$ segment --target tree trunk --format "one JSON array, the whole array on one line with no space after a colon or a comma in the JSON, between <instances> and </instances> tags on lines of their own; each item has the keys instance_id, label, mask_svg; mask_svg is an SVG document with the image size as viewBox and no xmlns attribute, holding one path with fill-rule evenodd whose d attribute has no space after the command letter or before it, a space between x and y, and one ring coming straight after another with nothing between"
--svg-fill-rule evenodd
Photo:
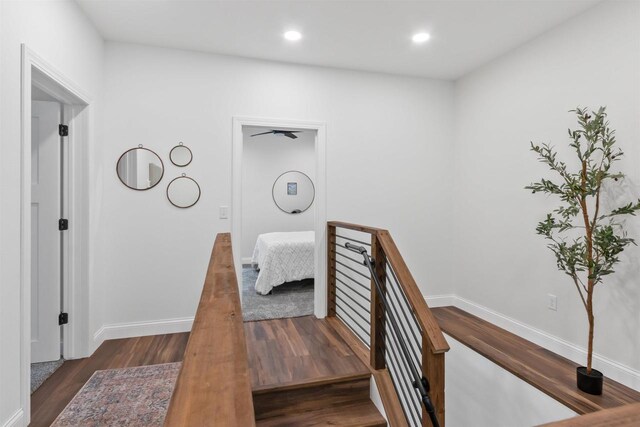
<instances>
[{"instance_id":1,"label":"tree trunk","mask_svg":"<svg viewBox=\"0 0 640 427\"><path fill-rule=\"evenodd\" d=\"M589 324L588 346L587 363L587 374L591 374L592 366L594 327L593 302L593 293L595 284L595 280L592 278L594 270L593 263L593 230L589 218L586 199L587 195L586 183L587 179L587 161L583 159L582 163L580 204L584 221L586 236L586 263L588 267L587 271L588 275L587 294L587 313ZM594 224L596 219L594 216Z\"/></svg>"},{"instance_id":2,"label":"tree trunk","mask_svg":"<svg viewBox=\"0 0 640 427\"><path fill-rule=\"evenodd\" d=\"M587 374L590 374L592 370L593 346L594 336L594 331L595 321L593 313L593 285L592 280L589 280L588 288L587 307L587 312L589 324L588 344L587 365Z\"/></svg>"}]
</instances>

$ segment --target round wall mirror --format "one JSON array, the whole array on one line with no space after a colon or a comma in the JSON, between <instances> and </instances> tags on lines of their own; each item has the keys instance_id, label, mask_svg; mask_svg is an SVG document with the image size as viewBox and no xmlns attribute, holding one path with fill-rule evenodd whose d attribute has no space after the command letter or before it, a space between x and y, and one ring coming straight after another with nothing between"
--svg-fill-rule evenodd
<instances>
[{"instance_id":1,"label":"round wall mirror","mask_svg":"<svg viewBox=\"0 0 640 427\"><path fill-rule=\"evenodd\" d=\"M184 167L191 163L193 156L191 151L188 147L184 146L181 141L177 146L173 147L170 153L170 159L173 164L180 167Z\"/></svg>"},{"instance_id":2,"label":"round wall mirror","mask_svg":"<svg viewBox=\"0 0 640 427\"><path fill-rule=\"evenodd\" d=\"M157 185L163 177L164 171L164 166L162 161L156 153L148 149L144 148L140 145L139 147L131 149L122 154L118 160L116 169L119 178L124 185L135 190L147 190Z\"/></svg>"},{"instance_id":3,"label":"round wall mirror","mask_svg":"<svg viewBox=\"0 0 640 427\"><path fill-rule=\"evenodd\" d=\"M172 180L167 187L167 197L171 204L179 208L188 208L196 204L200 198L201 192L200 188L196 181L184 174L183 175Z\"/></svg>"},{"instance_id":4,"label":"round wall mirror","mask_svg":"<svg viewBox=\"0 0 640 427\"><path fill-rule=\"evenodd\" d=\"M279 176L274 183L272 191L273 199L278 208L286 213L293 214L298 214L304 212L312 205L315 195L315 190L312 180L305 174L298 171L288 171Z\"/></svg>"}]
</instances>

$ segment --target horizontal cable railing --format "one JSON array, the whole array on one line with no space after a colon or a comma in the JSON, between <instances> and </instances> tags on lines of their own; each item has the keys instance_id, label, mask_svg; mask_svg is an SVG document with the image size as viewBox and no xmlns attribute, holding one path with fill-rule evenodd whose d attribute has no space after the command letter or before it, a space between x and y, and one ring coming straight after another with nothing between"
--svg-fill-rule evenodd
<instances>
[{"instance_id":1,"label":"horizontal cable railing","mask_svg":"<svg viewBox=\"0 0 640 427\"><path fill-rule=\"evenodd\" d=\"M333 271L335 310L334 315L342 320L345 325L369 348L371 339L370 333L371 329L370 307L371 303L371 274L361 260L357 259L354 253L345 247L349 243L364 244L352 232L350 236L343 234L335 236L334 244L329 249L329 257L335 266Z\"/></svg>"},{"instance_id":2,"label":"horizontal cable railing","mask_svg":"<svg viewBox=\"0 0 640 427\"><path fill-rule=\"evenodd\" d=\"M377 371L387 369L407 424L411 426L444 426L444 353L449 350L446 341L389 233L385 230L340 222L328 222L328 315L338 317L370 350L370 366Z\"/></svg>"}]
</instances>

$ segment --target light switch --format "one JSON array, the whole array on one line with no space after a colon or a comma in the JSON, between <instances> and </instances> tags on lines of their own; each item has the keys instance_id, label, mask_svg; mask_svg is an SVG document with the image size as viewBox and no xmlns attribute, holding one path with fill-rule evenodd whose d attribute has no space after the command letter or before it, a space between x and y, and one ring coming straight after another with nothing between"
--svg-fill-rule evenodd
<instances>
[{"instance_id":1,"label":"light switch","mask_svg":"<svg viewBox=\"0 0 640 427\"><path fill-rule=\"evenodd\" d=\"M229 207L227 206L220 206L219 211L219 218L222 219L228 219L228 215Z\"/></svg>"},{"instance_id":2,"label":"light switch","mask_svg":"<svg viewBox=\"0 0 640 427\"><path fill-rule=\"evenodd\" d=\"M548 309L553 311L557 311L557 298L556 296L552 294L548 294Z\"/></svg>"}]
</instances>

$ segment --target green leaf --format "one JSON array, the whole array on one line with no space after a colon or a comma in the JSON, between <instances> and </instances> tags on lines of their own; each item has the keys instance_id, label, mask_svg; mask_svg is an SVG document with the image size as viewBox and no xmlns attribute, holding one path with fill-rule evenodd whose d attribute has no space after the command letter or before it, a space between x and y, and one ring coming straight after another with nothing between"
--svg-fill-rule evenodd
<instances>
[{"instance_id":1,"label":"green leaf","mask_svg":"<svg viewBox=\"0 0 640 427\"><path fill-rule=\"evenodd\" d=\"M569 145L575 153L579 166L573 171L569 169L568 164L574 164L559 159L557 151L548 143L538 145L530 141L530 150L537 154L537 159L555 173L558 179L542 178L524 188L530 192L557 196L561 204L536 225L536 233L548 240L548 248L555 254L557 267L573 278L586 273L588 278L600 284L603 277L614 273L614 267L620 261L619 254L636 241L626 236L622 224L613 220L626 215L635 215L640 209L640 200L629 202L607 213L595 211L596 199L604 197L601 188L604 180L611 180L613 185L624 178L623 172L611 170L614 164L625 155L616 145L615 130L610 128L605 106L590 112L584 108L578 107L570 112L575 113L578 129L568 129ZM586 205L587 225L583 210Z\"/></svg>"}]
</instances>

